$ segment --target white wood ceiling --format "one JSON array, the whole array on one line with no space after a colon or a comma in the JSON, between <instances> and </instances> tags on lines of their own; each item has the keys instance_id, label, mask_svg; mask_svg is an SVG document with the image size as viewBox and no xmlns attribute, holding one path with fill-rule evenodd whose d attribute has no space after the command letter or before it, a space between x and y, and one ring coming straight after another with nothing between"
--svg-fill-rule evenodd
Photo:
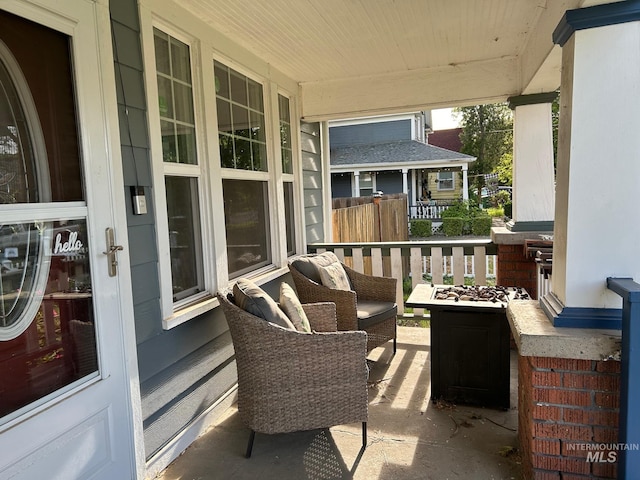
<instances>
[{"instance_id":1,"label":"white wood ceiling","mask_svg":"<svg viewBox=\"0 0 640 480\"><path fill-rule=\"evenodd\" d=\"M583 0L175 0L182 6L223 34L294 80L300 85L303 96L302 115L309 119L326 119L414 109L470 104L501 100L511 95L553 90L559 87L559 47L554 47L550 36L566 10L609 1Z\"/></svg>"}]
</instances>

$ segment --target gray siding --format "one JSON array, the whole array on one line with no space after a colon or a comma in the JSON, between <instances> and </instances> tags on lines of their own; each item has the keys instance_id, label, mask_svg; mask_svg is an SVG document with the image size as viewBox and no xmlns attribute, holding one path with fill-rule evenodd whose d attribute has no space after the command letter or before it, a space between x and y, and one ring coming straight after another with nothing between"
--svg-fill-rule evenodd
<instances>
[{"instance_id":1,"label":"gray siding","mask_svg":"<svg viewBox=\"0 0 640 480\"><path fill-rule=\"evenodd\" d=\"M331 174L331 188L332 198L351 197L352 195L352 189L351 174Z\"/></svg>"},{"instance_id":2,"label":"gray siding","mask_svg":"<svg viewBox=\"0 0 640 480\"><path fill-rule=\"evenodd\" d=\"M168 331L163 330L160 303L160 285L154 216L153 189L146 108L137 0L111 0L109 4L112 21L116 81L125 190L125 197L130 199L129 186L143 185L147 197L148 213L144 215L133 215L130 202L126 201L136 335L138 350L138 363L144 418L144 434L147 459L179 433L234 385L237 379L232 346L226 322L221 311L215 310Z\"/></svg>"},{"instance_id":3,"label":"gray siding","mask_svg":"<svg viewBox=\"0 0 640 480\"><path fill-rule=\"evenodd\" d=\"M398 171L382 171L376 173L376 186L377 190L384 192L385 194L402 193L402 173Z\"/></svg>"},{"instance_id":4,"label":"gray siding","mask_svg":"<svg viewBox=\"0 0 640 480\"><path fill-rule=\"evenodd\" d=\"M320 242L324 242L323 211L323 198L322 194L323 178L321 150L321 146L320 123L309 123L301 122L301 141L304 202L305 222L307 243Z\"/></svg>"},{"instance_id":5,"label":"gray siding","mask_svg":"<svg viewBox=\"0 0 640 480\"><path fill-rule=\"evenodd\" d=\"M330 127L330 148L345 147L343 146L386 142L404 140L411 140L411 120L402 120L354 125L349 125L334 127Z\"/></svg>"}]
</instances>

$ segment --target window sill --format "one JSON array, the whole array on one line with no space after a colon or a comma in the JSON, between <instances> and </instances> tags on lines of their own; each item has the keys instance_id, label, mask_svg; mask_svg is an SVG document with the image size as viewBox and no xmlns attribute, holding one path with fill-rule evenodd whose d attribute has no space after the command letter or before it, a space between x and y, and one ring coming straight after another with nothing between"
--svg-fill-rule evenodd
<instances>
[{"instance_id":1,"label":"window sill","mask_svg":"<svg viewBox=\"0 0 640 480\"><path fill-rule=\"evenodd\" d=\"M207 295L191 304L184 306L162 321L163 330L169 330L211 310L219 306L219 301L214 297ZM288 267L275 268L272 266L251 273L254 275L243 277L249 279L257 285L262 285L285 275L289 272ZM232 279L228 285L228 289L232 288L237 279Z\"/></svg>"},{"instance_id":2,"label":"window sill","mask_svg":"<svg viewBox=\"0 0 640 480\"><path fill-rule=\"evenodd\" d=\"M219 301L214 297L208 296L198 300L192 304L188 305L173 313L170 317L163 319L163 330L169 330L189 320L205 313L219 306Z\"/></svg>"},{"instance_id":3,"label":"window sill","mask_svg":"<svg viewBox=\"0 0 640 480\"><path fill-rule=\"evenodd\" d=\"M228 289L231 289L238 279L239 278L245 278L253 282L259 286L281 277L289 273L288 267L275 267L272 265L261 269L229 280Z\"/></svg>"}]
</instances>

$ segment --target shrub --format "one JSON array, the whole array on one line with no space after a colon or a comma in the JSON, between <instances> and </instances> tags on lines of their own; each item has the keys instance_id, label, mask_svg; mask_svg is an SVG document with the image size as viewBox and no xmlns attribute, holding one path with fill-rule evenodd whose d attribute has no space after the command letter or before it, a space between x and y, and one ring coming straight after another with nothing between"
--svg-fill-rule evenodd
<instances>
[{"instance_id":1,"label":"shrub","mask_svg":"<svg viewBox=\"0 0 640 480\"><path fill-rule=\"evenodd\" d=\"M498 217L500 218L504 216L504 211L503 207L491 207L493 208L488 208L486 211L490 217Z\"/></svg>"},{"instance_id":2,"label":"shrub","mask_svg":"<svg viewBox=\"0 0 640 480\"><path fill-rule=\"evenodd\" d=\"M432 224L431 220L423 219L413 219L410 223L410 227L411 235L415 237L427 237L432 236Z\"/></svg>"},{"instance_id":3,"label":"shrub","mask_svg":"<svg viewBox=\"0 0 640 480\"><path fill-rule=\"evenodd\" d=\"M478 236L485 236L490 235L491 228L492 224L492 218L487 215L475 217L471 221L472 226L471 228L472 234Z\"/></svg>"},{"instance_id":4,"label":"shrub","mask_svg":"<svg viewBox=\"0 0 640 480\"><path fill-rule=\"evenodd\" d=\"M512 203L510 202L505 204L504 205L504 215L509 218L512 218Z\"/></svg>"},{"instance_id":5,"label":"shrub","mask_svg":"<svg viewBox=\"0 0 640 480\"><path fill-rule=\"evenodd\" d=\"M443 219L442 227L443 233L447 236L458 236L462 235L465 222L465 218L453 217L444 217L443 215L442 221Z\"/></svg>"}]
</instances>

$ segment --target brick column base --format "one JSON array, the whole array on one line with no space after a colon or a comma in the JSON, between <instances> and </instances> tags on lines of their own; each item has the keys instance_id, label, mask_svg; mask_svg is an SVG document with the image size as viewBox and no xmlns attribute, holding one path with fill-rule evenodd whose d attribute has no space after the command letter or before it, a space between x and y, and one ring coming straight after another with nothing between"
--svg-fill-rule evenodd
<instances>
[{"instance_id":1,"label":"brick column base","mask_svg":"<svg viewBox=\"0 0 640 480\"><path fill-rule=\"evenodd\" d=\"M519 440L523 466L523 477L527 480L583 480L589 478L616 479L616 463L618 452L610 451L605 448L618 442L620 362L519 356Z\"/></svg>"},{"instance_id":2,"label":"brick column base","mask_svg":"<svg viewBox=\"0 0 640 480\"><path fill-rule=\"evenodd\" d=\"M498 244L497 280L496 281L497 285L523 287L533 299L537 299L537 265L533 258L528 258L524 252L524 245Z\"/></svg>"}]
</instances>

